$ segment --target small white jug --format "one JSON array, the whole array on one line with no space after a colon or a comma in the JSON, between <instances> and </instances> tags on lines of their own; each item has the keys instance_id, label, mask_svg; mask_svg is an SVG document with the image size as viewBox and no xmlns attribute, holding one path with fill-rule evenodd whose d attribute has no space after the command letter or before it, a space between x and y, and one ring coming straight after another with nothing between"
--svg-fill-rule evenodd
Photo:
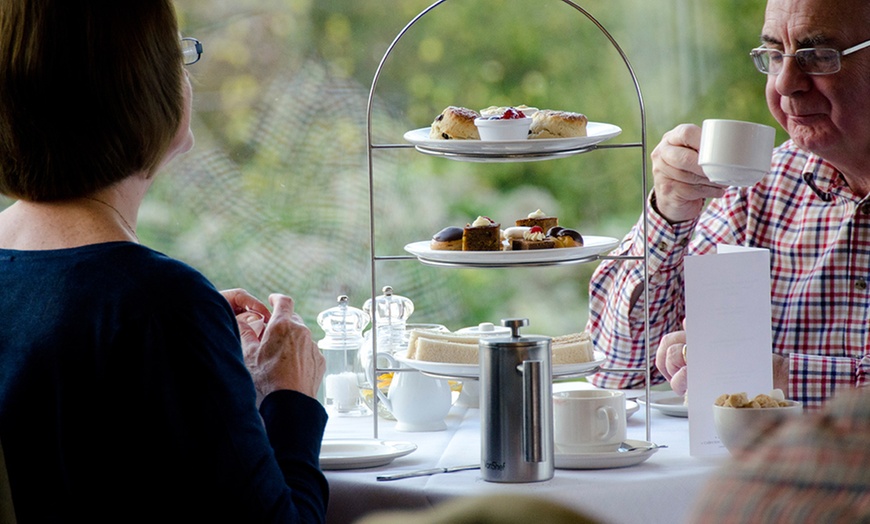
<instances>
[{"instance_id":1,"label":"small white jug","mask_svg":"<svg viewBox=\"0 0 870 524\"><path fill-rule=\"evenodd\" d=\"M446 429L445 419L451 407L452 395L448 380L433 378L400 363L390 354L379 354L379 358L383 357L390 362L390 367L398 369L408 369L408 371L395 372L386 395L376 389L380 399L397 420L396 430L409 432L424 431L440 431Z\"/></svg>"}]
</instances>

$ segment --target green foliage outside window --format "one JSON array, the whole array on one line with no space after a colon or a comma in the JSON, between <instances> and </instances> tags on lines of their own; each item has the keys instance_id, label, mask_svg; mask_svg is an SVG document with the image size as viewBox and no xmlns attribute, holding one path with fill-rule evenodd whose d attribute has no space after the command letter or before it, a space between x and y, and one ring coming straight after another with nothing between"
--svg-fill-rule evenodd
<instances>
[{"instance_id":1,"label":"green foliage outside window","mask_svg":"<svg viewBox=\"0 0 870 524\"><path fill-rule=\"evenodd\" d=\"M140 210L139 235L147 245L199 267L219 288L244 287L264 299L273 291L291 294L317 337L314 317L345 293L358 308L371 295L366 103L377 66L391 42L407 23L430 4L416 0L187 0L177 3L184 34L197 37L206 45L202 61L189 68L194 84L196 148L161 174ZM639 143L643 139L640 105L627 65L602 32L576 10L558 0L447 0L420 20L402 38L382 69L371 118L375 143L400 144L405 131L426 126L446 106L526 105L583 112L591 121L617 124L624 132L611 143ZM373 153L376 241L379 255L402 255L405 243L427 239L441 228L489 215L507 225L539 207L585 234L622 237L635 222L641 210L642 155L640 148L608 149L560 160L511 164L471 164L429 157L406 148ZM734 118L774 124L763 99L764 77L754 70L747 52L758 43L765 2L728 0L595 0L581 3L608 30L624 52L639 82L645 109L648 156L664 132L680 122L700 123L704 118ZM529 317L534 332L555 335L584 329L587 287L593 265L515 270L434 269L410 261L378 262L376 289L387 284L416 303L415 322L439 322L453 329L512 316Z\"/></svg>"}]
</instances>

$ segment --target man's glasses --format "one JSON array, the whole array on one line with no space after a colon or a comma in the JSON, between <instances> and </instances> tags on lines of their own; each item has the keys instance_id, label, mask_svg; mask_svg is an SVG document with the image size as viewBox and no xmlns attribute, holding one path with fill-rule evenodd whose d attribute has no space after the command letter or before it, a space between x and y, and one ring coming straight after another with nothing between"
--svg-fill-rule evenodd
<instances>
[{"instance_id":1,"label":"man's glasses","mask_svg":"<svg viewBox=\"0 0 870 524\"><path fill-rule=\"evenodd\" d=\"M793 57L796 61L799 68L802 72L812 75L824 75L836 73L841 69L841 57L845 56L870 46L869 40L842 51L829 48L806 48L797 50L794 54L787 54L775 49L760 47L751 50L750 54L757 69L762 73L770 75L777 75L783 70L784 57Z\"/></svg>"},{"instance_id":2,"label":"man's glasses","mask_svg":"<svg viewBox=\"0 0 870 524\"><path fill-rule=\"evenodd\" d=\"M194 64L199 61L203 52L203 46L201 42L194 38L189 37L181 38L181 47L183 59L183 63L185 66Z\"/></svg>"}]
</instances>

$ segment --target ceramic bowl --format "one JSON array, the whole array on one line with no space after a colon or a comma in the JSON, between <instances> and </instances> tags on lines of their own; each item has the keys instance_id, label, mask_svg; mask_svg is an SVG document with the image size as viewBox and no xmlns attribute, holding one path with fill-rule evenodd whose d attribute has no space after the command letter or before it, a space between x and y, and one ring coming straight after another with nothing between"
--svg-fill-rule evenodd
<instances>
[{"instance_id":1,"label":"ceramic bowl","mask_svg":"<svg viewBox=\"0 0 870 524\"><path fill-rule=\"evenodd\" d=\"M532 118L526 117L525 118L507 119L492 119L478 118L474 120L480 135L480 139L486 141L507 141L526 140L528 136Z\"/></svg>"},{"instance_id":2,"label":"ceramic bowl","mask_svg":"<svg viewBox=\"0 0 870 524\"><path fill-rule=\"evenodd\" d=\"M760 435L769 431L780 425L788 418L802 415L803 407L801 403L794 401L786 401L790 405L782 407L750 408L738 408L713 405L713 412L714 426L722 444L733 454L737 453L753 441Z\"/></svg>"}]
</instances>

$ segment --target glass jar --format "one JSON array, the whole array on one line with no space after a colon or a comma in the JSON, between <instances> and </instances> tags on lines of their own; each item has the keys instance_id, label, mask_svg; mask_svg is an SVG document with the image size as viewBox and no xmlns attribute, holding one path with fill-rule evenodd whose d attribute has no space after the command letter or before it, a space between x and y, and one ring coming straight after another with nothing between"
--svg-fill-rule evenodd
<instances>
[{"instance_id":1,"label":"glass jar","mask_svg":"<svg viewBox=\"0 0 870 524\"><path fill-rule=\"evenodd\" d=\"M338 305L320 313L317 318L318 323L327 335L317 343L327 361L320 397L329 414L341 416L360 416L369 414L370 410L361 399L360 384L364 379L358 353L364 342L362 332L369 322L369 316L366 312L348 305L348 297L344 295L338 297Z\"/></svg>"}]
</instances>

